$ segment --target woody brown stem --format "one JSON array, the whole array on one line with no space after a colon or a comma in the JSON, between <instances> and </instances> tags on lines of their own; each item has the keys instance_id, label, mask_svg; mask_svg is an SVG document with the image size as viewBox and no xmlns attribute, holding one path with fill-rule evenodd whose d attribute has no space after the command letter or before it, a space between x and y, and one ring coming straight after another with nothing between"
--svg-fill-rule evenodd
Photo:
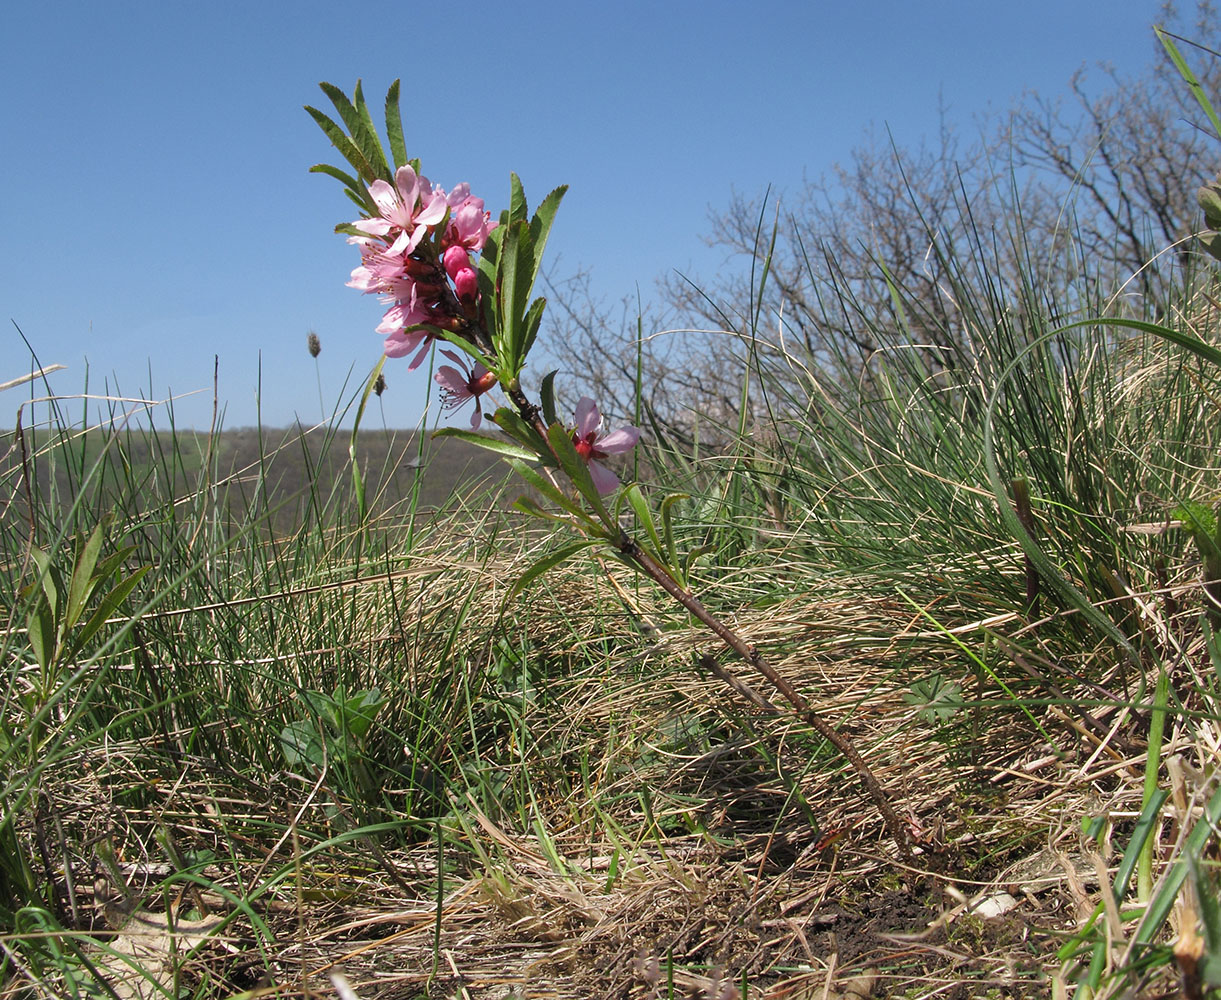
<instances>
[{"instance_id":1,"label":"woody brown stem","mask_svg":"<svg viewBox=\"0 0 1221 1000\"><path fill-rule=\"evenodd\" d=\"M825 721L799 692L747 642L708 611L695 595L677 582L672 575L620 527L618 539L614 543L621 555L654 581L769 682L778 693L792 706L798 717L834 747L851 765L878 811L902 858L913 865L915 860L906 827L896 813L884 789L850 739ZM520 388L505 386L505 390L523 419L535 427L543 439L548 438L539 407L529 401ZM776 708L752 690L752 702L765 705L773 712ZM732 687L740 691L738 685L731 683Z\"/></svg>"}]
</instances>

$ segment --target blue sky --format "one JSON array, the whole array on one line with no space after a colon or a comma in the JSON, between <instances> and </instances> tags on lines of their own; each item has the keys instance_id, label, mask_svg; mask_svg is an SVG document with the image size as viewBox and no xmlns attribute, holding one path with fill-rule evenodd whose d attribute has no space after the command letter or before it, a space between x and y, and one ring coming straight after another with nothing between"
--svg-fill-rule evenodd
<instances>
[{"instance_id":1,"label":"blue sky","mask_svg":"<svg viewBox=\"0 0 1221 1000\"><path fill-rule=\"evenodd\" d=\"M301 105L328 106L316 83L325 79L349 91L359 76L374 108L395 76L403 79L406 143L431 180L446 187L467 179L496 215L505 203L510 170L518 172L533 205L558 183L570 184L550 245L555 276L590 268L597 293L610 303L639 290L647 303L658 276L674 269L709 280L723 261L704 245L709 211L726 207L733 192L787 191L845 158L870 124L889 126L901 144L914 144L937 129L939 101L967 136L1028 88L1058 95L1076 68L1104 60L1136 73L1152 58L1156 0L922 0L768 2L470 3L464 5L295 3L63 2L6 5L0 23L3 38L0 179L0 382L29 372L32 361L13 324L20 327L43 363L68 366L50 379L57 394L109 389L155 397L205 390L174 404L179 426L208 426L214 355L219 355L220 397L227 427L319 419L317 374L305 346L308 329L320 334L322 394L328 408L342 398L345 376L362 382L380 354L378 303L344 286L357 255L331 227L354 216L336 181L306 172L312 163L340 161ZM391 426L415 426L431 393L425 375L390 362L384 417ZM11 426L27 387L0 393L0 426Z\"/></svg>"}]
</instances>

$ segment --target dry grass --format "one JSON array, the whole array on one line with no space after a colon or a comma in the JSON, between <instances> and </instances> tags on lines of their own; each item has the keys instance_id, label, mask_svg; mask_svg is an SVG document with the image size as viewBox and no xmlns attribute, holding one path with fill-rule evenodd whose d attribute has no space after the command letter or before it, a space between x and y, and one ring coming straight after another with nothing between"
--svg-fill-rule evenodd
<instances>
[{"instance_id":1,"label":"dry grass","mask_svg":"<svg viewBox=\"0 0 1221 1000\"><path fill-rule=\"evenodd\" d=\"M1120 828L1139 811L1143 761L1128 745L1132 720L1091 709L1106 731L1100 738L1068 705L1035 708L1035 720L994 702L995 688L956 715L952 740L902 696L936 663L972 698L979 678L955 673L946 638L901 601L857 598L844 580L825 599L797 598L761 610L741 609L732 622L860 746L918 840L925 870L904 869L853 775L796 721L765 716L718 680L687 668L708 640L625 586L634 614L614 614L616 596L574 569L515 606L511 623L550 664L566 664L520 722L531 744L500 748L504 788L528 787L528 825L509 806L494 816L476 794L454 792L439 880L436 840L380 849L374 836L354 835L335 810L326 783L283 774L268 788L226 765L165 746L112 745L66 756L43 776L36 828L41 837L65 836L45 856L82 849L69 867L76 927L100 935L135 911L165 952L176 948L179 986L282 996L330 994L330 973L341 972L360 997L732 997L969 996L1032 996L1047 990L1058 940L1098 898L1100 878L1079 832L1080 817L1106 814ZM427 566L428 600L416 602L417 643L426 643L470 586L470 565L439 553ZM195 879L166 879L168 853L161 830L180 852L210 850L214 858ZM384 581L362 587L367 619L379 642L392 642ZM480 586L470 635L495 635L502 588ZM189 921L233 917L187 955ZM1013 908L985 919L969 911L1005 892ZM98 843L113 846L122 883L98 861ZM586 772L577 795L569 768L582 755ZM974 644L984 633L977 623L965 623L959 638ZM509 580L520 565L499 567L483 579ZM18 974L4 996L20 996L30 985ZM422 658L403 665L415 677L428 668ZM990 622L990 628L1018 632L1018 622ZM661 623L642 636L632 620ZM1177 732L1169 751L1191 752ZM572 622L590 622L587 638Z\"/></svg>"}]
</instances>

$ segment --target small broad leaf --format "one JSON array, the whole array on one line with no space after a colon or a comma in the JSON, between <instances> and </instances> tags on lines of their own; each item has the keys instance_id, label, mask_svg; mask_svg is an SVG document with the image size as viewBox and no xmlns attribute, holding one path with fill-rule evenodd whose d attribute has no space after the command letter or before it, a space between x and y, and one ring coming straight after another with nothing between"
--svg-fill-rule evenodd
<instances>
[{"instance_id":1,"label":"small broad leaf","mask_svg":"<svg viewBox=\"0 0 1221 1000\"><path fill-rule=\"evenodd\" d=\"M285 726L280 735L281 750L289 767L297 767L303 764L307 764L316 771L321 771L325 764L326 756L321 737L314 723L309 720L299 720Z\"/></svg>"},{"instance_id":2,"label":"small broad leaf","mask_svg":"<svg viewBox=\"0 0 1221 1000\"><path fill-rule=\"evenodd\" d=\"M374 688L366 691L359 692L353 697L340 702L340 731L345 732L357 742L363 742L380 710L387 703L387 698L381 694L379 689Z\"/></svg>"},{"instance_id":3,"label":"small broad leaf","mask_svg":"<svg viewBox=\"0 0 1221 1000\"><path fill-rule=\"evenodd\" d=\"M919 716L927 722L939 724L949 720L965 705L961 693L961 688L958 684L945 681L939 673L913 684L909 693L903 694L903 700L915 706L920 706Z\"/></svg>"},{"instance_id":4,"label":"small broad leaf","mask_svg":"<svg viewBox=\"0 0 1221 1000\"><path fill-rule=\"evenodd\" d=\"M68 587L67 599L64 616L64 629L73 627L79 619L85 605L98 582L94 575L104 538L104 526L98 523L83 544L78 545L76 557Z\"/></svg>"}]
</instances>

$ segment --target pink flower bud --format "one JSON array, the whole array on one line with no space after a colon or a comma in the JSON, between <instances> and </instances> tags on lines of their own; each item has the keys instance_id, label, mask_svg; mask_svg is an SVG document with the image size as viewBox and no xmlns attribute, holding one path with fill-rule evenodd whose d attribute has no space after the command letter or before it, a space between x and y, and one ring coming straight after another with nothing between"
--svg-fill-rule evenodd
<instances>
[{"instance_id":1,"label":"pink flower bud","mask_svg":"<svg viewBox=\"0 0 1221 1000\"><path fill-rule=\"evenodd\" d=\"M453 277L456 295L460 301L469 301L474 299L478 291L478 281L476 271L468 265L457 272Z\"/></svg>"},{"instance_id":2,"label":"pink flower bud","mask_svg":"<svg viewBox=\"0 0 1221 1000\"><path fill-rule=\"evenodd\" d=\"M443 255L443 265L450 278L456 282L459 274L462 270L470 270L470 262L467 250L462 245L454 245L446 249Z\"/></svg>"}]
</instances>

